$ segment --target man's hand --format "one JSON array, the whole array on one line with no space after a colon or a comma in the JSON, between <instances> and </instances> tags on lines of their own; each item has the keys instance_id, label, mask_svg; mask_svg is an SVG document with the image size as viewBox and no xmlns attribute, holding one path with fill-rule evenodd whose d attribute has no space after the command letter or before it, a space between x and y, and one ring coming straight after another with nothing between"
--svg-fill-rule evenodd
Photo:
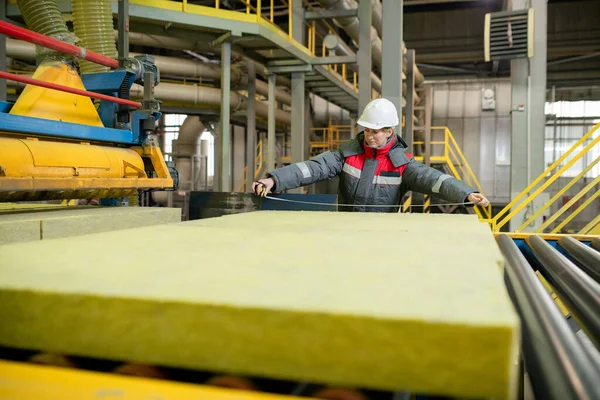
<instances>
[{"instance_id":1,"label":"man's hand","mask_svg":"<svg viewBox=\"0 0 600 400\"><path fill-rule=\"evenodd\" d=\"M268 194L269 194L271 190L275 184L275 181L271 178L266 178L252 183L252 192L257 195L264 197Z\"/></svg>"},{"instance_id":2,"label":"man's hand","mask_svg":"<svg viewBox=\"0 0 600 400\"><path fill-rule=\"evenodd\" d=\"M483 195L479 193L472 193L467 197L468 201L480 206L485 207L489 205L489 200Z\"/></svg>"}]
</instances>

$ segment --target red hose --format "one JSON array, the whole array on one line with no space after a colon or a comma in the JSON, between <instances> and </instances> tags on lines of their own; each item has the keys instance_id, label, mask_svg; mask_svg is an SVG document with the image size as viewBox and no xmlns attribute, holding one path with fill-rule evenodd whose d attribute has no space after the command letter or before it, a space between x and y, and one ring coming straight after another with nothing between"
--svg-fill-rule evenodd
<instances>
[{"instance_id":1,"label":"red hose","mask_svg":"<svg viewBox=\"0 0 600 400\"><path fill-rule=\"evenodd\" d=\"M129 100L87 91L42 81L6 72L0 71L0 78L2 78L33 85L55 90L61 91L108 101L120 104L128 105L133 107L140 108L142 107L142 103Z\"/></svg>"},{"instance_id":2,"label":"red hose","mask_svg":"<svg viewBox=\"0 0 600 400\"><path fill-rule=\"evenodd\" d=\"M56 39L40 34L24 28L19 27L4 21L0 21L0 33L54 50L66 54L82 58L89 61L115 69L120 66L117 60L102 55Z\"/></svg>"}]
</instances>

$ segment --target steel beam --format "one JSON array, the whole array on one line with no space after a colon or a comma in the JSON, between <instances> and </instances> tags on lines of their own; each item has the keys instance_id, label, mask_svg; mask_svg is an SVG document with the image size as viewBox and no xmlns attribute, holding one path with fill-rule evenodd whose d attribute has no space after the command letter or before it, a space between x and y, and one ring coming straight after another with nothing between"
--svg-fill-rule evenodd
<instances>
[{"instance_id":1,"label":"steel beam","mask_svg":"<svg viewBox=\"0 0 600 400\"><path fill-rule=\"evenodd\" d=\"M268 77L268 123L267 146L267 156L266 171L269 172L275 170L275 143L276 139L275 124L275 97L276 75L271 73Z\"/></svg>"},{"instance_id":2,"label":"steel beam","mask_svg":"<svg viewBox=\"0 0 600 400\"><path fill-rule=\"evenodd\" d=\"M251 183L254 179L256 164L255 160L256 156L255 148L256 146L256 116L255 112L256 94L256 74L254 61L248 60L247 70L248 82L247 118L246 137L246 154L247 176L247 185L246 190L250 191L251 187Z\"/></svg>"},{"instance_id":3,"label":"steel beam","mask_svg":"<svg viewBox=\"0 0 600 400\"><path fill-rule=\"evenodd\" d=\"M407 144L409 153L414 153L414 114L415 100L414 96L415 82L415 50L407 50L407 62L406 81L407 85L406 96L405 119L405 126L403 138Z\"/></svg>"},{"instance_id":4,"label":"steel beam","mask_svg":"<svg viewBox=\"0 0 600 400\"><path fill-rule=\"evenodd\" d=\"M219 190L222 192L231 192L231 142L230 119L230 95L231 51L231 43L225 41L221 46L222 50L221 55L221 101L220 130L219 139L221 144L220 155L221 161L219 167L220 183Z\"/></svg>"},{"instance_id":5,"label":"steel beam","mask_svg":"<svg viewBox=\"0 0 600 400\"><path fill-rule=\"evenodd\" d=\"M357 58L354 54L353 56L339 56L319 57L311 59L311 64L316 65L323 65L346 64L353 64L357 62Z\"/></svg>"},{"instance_id":6,"label":"steel beam","mask_svg":"<svg viewBox=\"0 0 600 400\"><path fill-rule=\"evenodd\" d=\"M129 57L129 0L118 0L118 54L119 62L121 66L125 59Z\"/></svg>"},{"instance_id":7,"label":"steel beam","mask_svg":"<svg viewBox=\"0 0 600 400\"><path fill-rule=\"evenodd\" d=\"M403 55L402 51L403 35L403 0L383 0L382 5L383 9L382 34L383 38L382 49L382 97L388 99L396 106L399 116L399 121L402 121L402 62Z\"/></svg>"},{"instance_id":8,"label":"steel beam","mask_svg":"<svg viewBox=\"0 0 600 400\"><path fill-rule=\"evenodd\" d=\"M313 66L309 64L305 64L303 65L277 66L266 67L267 74L281 74L300 73L313 72Z\"/></svg>"},{"instance_id":9,"label":"steel beam","mask_svg":"<svg viewBox=\"0 0 600 400\"><path fill-rule=\"evenodd\" d=\"M507 261L504 274L508 291L522 322L522 348L527 368L536 398L552 400L572 399L592 399L600 396L600 390L597 383L600 379L600 374L573 333L551 297L540 282L532 268L512 239L506 235L500 235L497 239L499 246Z\"/></svg>"},{"instance_id":10,"label":"steel beam","mask_svg":"<svg viewBox=\"0 0 600 400\"><path fill-rule=\"evenodd\" d=\"M371 43L372 9L370 1L363 0L359 2L358 10L359 20L359 47L357 55L358 65L358 83L359 89L358 110L359 114L371 100L372 87L371 84L372 60ZM396 68L401 70L401 64L398 64Z\"/></svg>"},{"instance_id":11,"label":"steel beam","mask_svg":"<svg viewBox=\"0 0 600 400\"><path fill-rule=\"evenodd\" d=\"M425 107L424 140L425 144L424 155L424 162L427 166L431 166L430 156L431 158L431 134L432 114L433 108L432 104L433 98L433 87L429 84L424 87L425 101Z\"/></svg>"},{"instance_id":12,"label":"steel beam","mask_svg":"<svg viewBox=\"0 0 600 400\"><path fill-rule=\"evenodd\" d=\"M299 43L304 44L305 42L305 35L306 27L304 15L304 5L302 0L293 0L292 5L292 14L291 18L292 24L292 38Z\"/></svg>"},{"instance_id":13,"label":"steel beam","mask_svg":"<svg viewBox=\"0 0 600 400\"><path fill-rule=\"evenodd\" d=\"M357 9L352 9L350 10L330 10L310 11L306 11L304 15L305 20L309 20L328 19L348 17L353 17L357 16Z\"/></svg>"}]
</instances>

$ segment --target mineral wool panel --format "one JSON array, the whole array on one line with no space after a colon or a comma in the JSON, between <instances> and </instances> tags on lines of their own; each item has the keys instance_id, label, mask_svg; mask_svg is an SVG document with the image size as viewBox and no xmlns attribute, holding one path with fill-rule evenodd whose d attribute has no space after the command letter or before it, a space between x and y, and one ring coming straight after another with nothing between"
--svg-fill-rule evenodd
<instances>
[{"instance_id":1,"label":"mineral wool panel","mask_svg":"<svg viewBox=\"0 0 600 400\"><path fill-rule=\"evenodd\" d=\"M161 224L181 222L181 209L170 208L118 207L96 208L80 208L75 207L71 209L36 212L4 213L0 215L0 230L1 228L0 244L34 240L60 238L99 232L105 232ZM37 223L37 233L32 235L25 235L19 230L27 226L36 226Z\"/></svg>"},{"instance_id":2,"label":"mineral wool panel","mask_svg":"<svg viewBox=\"0 0 600 400\"><path fill-rule=\"evenodd\" d=\"M37 242L10 244L0 248L0 345L144 363L385 390L400 390L482 398L508 398L513 392L516 345L519 336L517 316L506 293L498 266L503 263L491 233L472 218L436 219L452 222L458 235L443 229L425 231L421 226L434 223L431 215L361 215L358 225L354 214L286 214L297 223L275 228L283 214L268 212L250 216L273 228L265 229L259 225L208 227L188 222ZM322 227L353 226L342 230L301 228L303 222L318 217ZM381 231L368 230L379 224Z\"/></svg>"}]
</instances>

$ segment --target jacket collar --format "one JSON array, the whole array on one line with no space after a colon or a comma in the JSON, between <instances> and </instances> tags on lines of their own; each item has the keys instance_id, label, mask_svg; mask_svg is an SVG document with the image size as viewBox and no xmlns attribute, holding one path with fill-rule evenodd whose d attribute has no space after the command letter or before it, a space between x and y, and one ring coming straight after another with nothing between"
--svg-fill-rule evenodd
<instances>
[{"instance_id":1,"label":"jacket collar","mask_svg":"<svg viewBox=\"0 0 600 400\"><path fill-rule=\"evenodd\" d=\"M362 143L365 154L366 157L371 158L375 158L386 157L397 142L395 135L390 138L388 143L384 146L376 149L369 147L364 141L364 137L363 135Z\"/></svg>"},{"instance_id":2,"label":"jacket collar","mask_svg":"<svg viewBox=\"0 0 600 400\"><path fill-rule=\"evenodd\" d=\"M396 134L390 144L387 145L391 147L387 151L387 155L390 159L396 168L409 162L409 158L406 154L407 148L408 147L405 141L400 136ZM340 145L340 151L344 157L347 157L365 153L364 138L364 134L360 133L357 137ZM381 151L383 149L377 149L377 152ZM371 158L373 153L370 153Z\"/></svg>"}]
</instances>

